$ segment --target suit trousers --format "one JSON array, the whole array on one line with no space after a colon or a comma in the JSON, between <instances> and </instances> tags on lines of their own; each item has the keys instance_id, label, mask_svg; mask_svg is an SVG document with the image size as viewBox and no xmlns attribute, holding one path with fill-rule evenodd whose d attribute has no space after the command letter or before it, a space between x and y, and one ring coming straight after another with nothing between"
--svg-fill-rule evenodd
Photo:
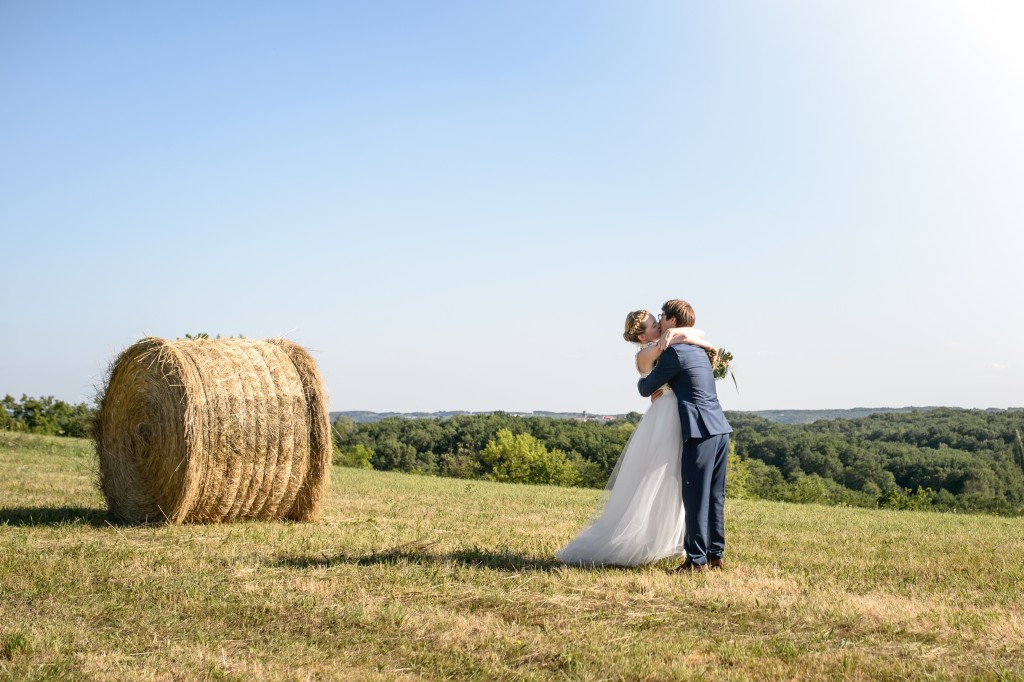
<instances>
[{"instance_id":1,"label":"suit trousers","mask_svg":"<svg viewBox=\"0 0 1024 682\"><path fill-rule=\"evenodd\" d=\"M692 438L684 440L682 454L683 503L685 514L685 530L684 547L689 558L694 564L702 564L713 558L721 558L725 547L724 513L727 463L729 448L729 433L702 438Z\"/></svg>"}]
</instances>

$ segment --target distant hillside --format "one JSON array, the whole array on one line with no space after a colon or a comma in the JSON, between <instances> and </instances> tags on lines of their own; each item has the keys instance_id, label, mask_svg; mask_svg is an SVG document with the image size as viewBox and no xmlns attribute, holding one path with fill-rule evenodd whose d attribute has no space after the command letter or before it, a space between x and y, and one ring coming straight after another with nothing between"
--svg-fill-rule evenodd
<instances>
[{"instance_id":1,"label":"distant hillside","mask_svg":"<svg viewBox=\"0 0 1024 682\"><path fill-rule=\"evenodd\" d=\"M856 419L879 413L901 413L926 412L938 409L938 405L925 407L828 409L816 410L771 410L740 412L762 417L772 422L786 424L799 424L812 423L819 420ZM341 411L330 413L332 422L341 417L345 417L357 423L373 423L389 417L397 417L405 419L428 419L447 418L458 415L471 415L492 414L493 412L448 411L403 413L399 412ZM515 416L587 420L611 416L617 418L623 418L625 414L609 415L586 412L562 412L534 411L532 412L505 412ZM1012 410L1024 408L1008 408Z\"/></svg>"},{"instance_id":2,"label":"distant hillside","mask_svg":"<svg viewBox=\"0 0 1024 682\"><path fill-rule=\"evenodd\" d=\"M332 423L343 416L357 423L371 423L378 422L386 418L396 417L404 419L444 419L454 416L494 414L494 411L484 411L476 412L455 410L453 411L423 412L404 413L400 412L389 412L379 413L367 411L340 411L329 413ZM526 412L504 411L504 413L513 416L587 420L625 415L605 415L587 412L560 412L540 411Z\"/></svg>"},{"instance_id":3,"label":"distant hillside","mask_svg":"<svg viewBox=\"0 0 1024 682\"><path fill-rule=\"evenodd\" d=\"M772 410L745 412L744 414L751 414L759 416L776 423L789 424L802 424L811 423L823 419L827 420L844 419L857 419L880 413L901 413L926 412L938 409L937 405L925 407L875 408L830 409L820 410Z\"/></svg>"}]
</instances>

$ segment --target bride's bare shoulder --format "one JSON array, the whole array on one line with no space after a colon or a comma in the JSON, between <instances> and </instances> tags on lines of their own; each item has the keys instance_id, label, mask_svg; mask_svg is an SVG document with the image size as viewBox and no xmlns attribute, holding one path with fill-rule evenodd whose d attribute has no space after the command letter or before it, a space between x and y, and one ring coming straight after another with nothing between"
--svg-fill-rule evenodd
<instances>
[{"instance_id":1,"label":"bride's bare shoulder","mask_svg":"<svg viewBox=\"0 0 1024 682\"><path fill-rule=\"evenodd\" d=\"M635 355L635 366L639 373L646 374L650 372L656 359L660 354L657 348L657 341L642 345L637 351Z\"/></svg>"}]
</instances>

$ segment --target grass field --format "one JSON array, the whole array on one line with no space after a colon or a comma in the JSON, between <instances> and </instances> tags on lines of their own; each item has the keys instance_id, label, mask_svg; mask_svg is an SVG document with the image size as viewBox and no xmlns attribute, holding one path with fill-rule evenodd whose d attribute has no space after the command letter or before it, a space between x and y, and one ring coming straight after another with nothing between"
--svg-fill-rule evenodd
<instances>
[{"instance_id":1,"label":"grass field","mask_svg":"<svg viewBox=\"0 0 1024 682\"><path fill-rule=\"evenodd\" d=\"M634 569L583 569L560 567L550 557L586 519L599 496L597 491L484 483L335 468L323 522L311 524L269 523L174 527L126 527L107 524L102 498L94 486L94 456L90 442L0 432L0 679L642 679L1024 679L1024 519L865 510L746 501L728 502L728 570L696 576L672 573L670 563Z\"/></svg>"}]
</instances>

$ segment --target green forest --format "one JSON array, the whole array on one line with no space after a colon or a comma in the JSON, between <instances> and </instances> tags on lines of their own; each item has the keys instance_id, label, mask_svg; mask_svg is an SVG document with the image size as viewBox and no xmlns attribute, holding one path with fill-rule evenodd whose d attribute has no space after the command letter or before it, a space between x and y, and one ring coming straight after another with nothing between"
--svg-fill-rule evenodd
<instances>
[{"instance_id":1,"label":"green forest","mask_svg":"<svg viewBox=\"0 0 1024 682\"><path fill-rule=\"evenodd\" d=\"M747 412L726 413L733 428L734 453L728 466L731 497L868 507L995 513L1007 515L1024 515L1024 410L1003 411L939 408L905 413L881 413L855 419L819 420L809 424L781 424ZM386 419L373 423L356 423L343 417L333 424L338 464L447 476L602 488L640 417L636 412L606 423L501 414L454 416L447 419Z\"/></svg>"},{"instance_id":2,"label":"green forest","mask_svg":"<svg viewBox=\"0 0 1024 682\"><path fill-rule=\"evenodd\" d=\"M729 496L742 498L854 506L1024 515L1024 410L979 410L932 408L922 411L877 413L854 419L820 419L811 423L777 423L752 413L727 412L734 430L729 468ZM595 421L495 413L419 419L391 417L374 422L356 422L343 416L332 423L336 464L459 478L599 488L604 486L621 452L642 416L635 412L613 420ZM95 407L75 405L51 398L14 397L4 396L0 413L0 429L87 438Z\"/></svg>"}]
</instances>

